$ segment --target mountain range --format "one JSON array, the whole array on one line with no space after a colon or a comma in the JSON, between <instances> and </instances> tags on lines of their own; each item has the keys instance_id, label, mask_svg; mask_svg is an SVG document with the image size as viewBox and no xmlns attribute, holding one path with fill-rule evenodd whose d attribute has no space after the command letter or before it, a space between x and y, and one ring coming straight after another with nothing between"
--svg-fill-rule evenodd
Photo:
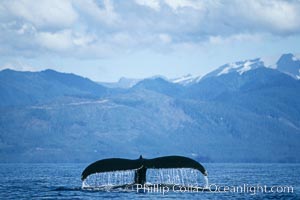
<instances>
[{"instance_id":1,"label":"mountain range","mask_svg":"<svg viewBox=\"0 0 300 200\"><path fill-rule=\"evenodd\" d=\"M225 64L204 76L194 76L190 75L169 80L162 77L155 77L139 80L131 80L124 78L117 83L97 83L74 74L61 73L53 70L47 70L39 72L21 72L7 69L0 71L0 162L88 162L108 157L118 157L137 158L141 153L145 157L152 157L177 154L187 156L203 162L300 162L300 100L300 61L294 54L283 54L271 64L267 64L263 58L254 59Z\"/></svg>"}]
</instances>

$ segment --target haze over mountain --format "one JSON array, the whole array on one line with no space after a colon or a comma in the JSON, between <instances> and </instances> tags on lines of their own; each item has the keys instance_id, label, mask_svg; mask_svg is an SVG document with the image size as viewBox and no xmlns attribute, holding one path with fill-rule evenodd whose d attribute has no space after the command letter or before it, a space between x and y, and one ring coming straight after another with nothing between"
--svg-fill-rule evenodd
<instances>
[{"instance_id":1,"label":"haze over mountain","mask_svg":"<svg viewBox=\"0 0 300 200\"><path fill-rule=\"evenodd\" d=\"M202 77L185 76L180 79L168 80L159 77L140 80L129 86L105 86L73 74L67 74L49 70L38 72L21 72L10 70L0 71L0 157L2 162L88 162L107 157L124 157L137 158L141 153L146 157L174 154L186 155L202 161L217 162L300 162L300 100L300 61L292 54L284 54L273 63L267 66L262 58L254 59L227 64Z\"/></svg>"}]
</instances>

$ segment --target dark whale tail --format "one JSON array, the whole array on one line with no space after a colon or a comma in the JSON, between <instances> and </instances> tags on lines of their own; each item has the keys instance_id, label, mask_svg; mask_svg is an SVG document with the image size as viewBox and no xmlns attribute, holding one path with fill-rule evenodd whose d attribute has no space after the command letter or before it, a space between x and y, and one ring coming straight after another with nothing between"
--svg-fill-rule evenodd
<instances>
[{"instance_id":1,"label":"dark whale tail","mask_svg":"<svg viewBox=\"0 0 300 200\"><path fill-rule=\"evenodd\" d=\"M146 170L149 169L175 168L190 168L198 170L205 176L207 176L207 172L201 164L194 160L186 157L180 156L170 156L160 157L152 159L144 159L141 155L140 158L135 160L116 158L105 159L97 161L91 164L82 172L81 179L82 181L86 179L89 175L96 173L107 172L127 170L136 170L135 175L135 183L142 184L146 182Z\"/></svg>"}]
</instances>

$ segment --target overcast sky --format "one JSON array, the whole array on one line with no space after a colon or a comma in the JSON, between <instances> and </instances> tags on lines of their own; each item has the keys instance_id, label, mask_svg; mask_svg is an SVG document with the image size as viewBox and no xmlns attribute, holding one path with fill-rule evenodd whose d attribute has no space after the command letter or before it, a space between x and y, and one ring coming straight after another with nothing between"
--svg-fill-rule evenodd
<instances>
[{"instance_id":1,"label":"overcast sky","mask_svg":"<svg viewBox=\"0 0 300 200\"><path fill-rule=\"evenodd\" d=\"M171 78L187 74L202 75L225 63L264 56L272 56L289 52L298 54L300 50L300 0L285 1L259 0L251 0L247 1L233 0L115 0L0 0L0 69L8 68L35 71L49 68L64 72L72 72L92 79L96 81L117 81L120 77L143 78L159 74Z\"/></svg>"}]
</instances>

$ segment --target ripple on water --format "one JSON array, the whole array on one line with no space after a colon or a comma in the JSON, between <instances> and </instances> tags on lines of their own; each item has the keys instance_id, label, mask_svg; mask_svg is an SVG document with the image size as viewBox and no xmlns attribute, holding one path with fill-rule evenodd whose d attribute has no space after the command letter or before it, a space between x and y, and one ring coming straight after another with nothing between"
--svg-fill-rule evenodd
<instances>
[{"instance_id":1,"label":"ripple on water","mask_svg":"<svg viewBox=\"0 0 300 200\"><path fill-rule=\"evenodd\" d=\"M116 191L88 191L80 189L82 183L80 179L82 170L85 168L86 164L0 164L0 173L2 178L0 180L0 199L41 199L45 198L52 199L93 199L97 198L120 199L183 199L266 199L300 199L300 164L223 164L207 163L205 166L209 173L209 183L223 185L260 184L265 184L269 186L276 185L290 185L294 187L294 193L286 194L288 193L265 194L261 193L254 195L247 193L218 193L212 192L186 193L170 192L164 195L160 193L143 193ZM203 184L203 179L199 177L199 181Z\"/></svg>"}]
</instances>

